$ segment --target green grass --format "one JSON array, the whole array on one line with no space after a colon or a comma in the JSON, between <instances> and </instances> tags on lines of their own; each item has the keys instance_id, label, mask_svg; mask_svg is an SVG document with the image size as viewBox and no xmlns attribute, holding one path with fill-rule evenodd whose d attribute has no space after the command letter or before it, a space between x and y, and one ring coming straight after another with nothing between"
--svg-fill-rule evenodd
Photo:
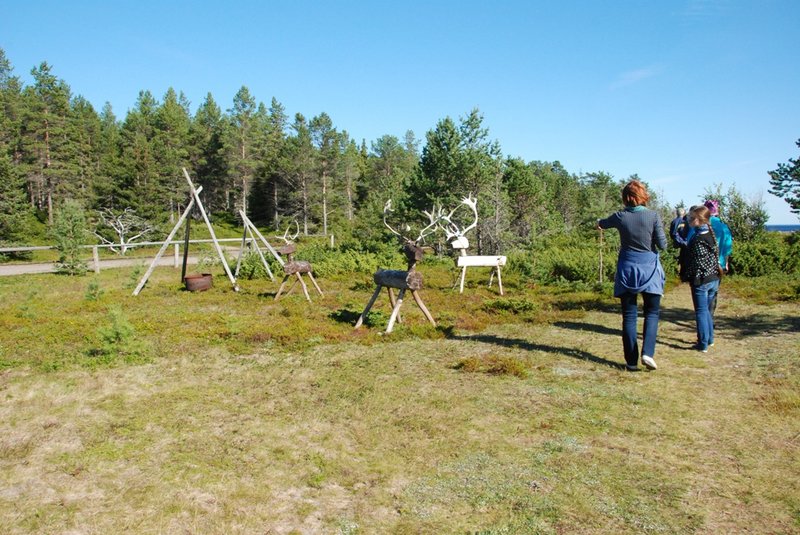
<instances>
[{"instance_id":1,"label":"green grass","mask_svg":"<svg viewBox=\"0 0 800 535\"><path fill-rule=\"evenodd\" d=\"M655 373L625 373L621 368L618 306L608 292L573 286L546 287L510 277L504 278L505 298L488 288L482 273L470 274L464 294L453 289L454 271L442 264L425 264L423 298L439 325L429 326L411 298L403 306L403 321L390 336L382 334L389 316L387 297L381 296L370 322L356 332L352 327L373 290L369 274L321 278L324 297L307 304L299 289L275 303L278 281L245 280L236 294L217 267L212 290L196 294L182 291L177 271L160 267L139 297L132 297L133 267L80 278L44 275L0 278L0 530L4 533L574 533L786 533L800 530L800 437L800 340L796 302L760 303L767 283L725 280L715 349L703 356L688 350L694 335L688 288L676 287L665 297Z\"/></svg>"}]
</instances>

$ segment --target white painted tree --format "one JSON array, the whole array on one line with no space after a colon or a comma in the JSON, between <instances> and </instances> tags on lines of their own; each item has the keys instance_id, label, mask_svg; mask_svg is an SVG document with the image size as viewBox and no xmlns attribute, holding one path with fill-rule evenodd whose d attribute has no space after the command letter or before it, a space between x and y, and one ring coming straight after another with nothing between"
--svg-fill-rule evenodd
<instances>
[{"instance_id":1,"label":"white painted tree","mask_svg":"<svg viewBox=\"0 0 800 535\"><path fill-rule=\"evenodd\" d=\"M146 236L157 229L142 217L138 216L132 208L127 208L119 213L115 213L111 208L105 208L102 210L98 211L99 220L93 232L103 243L109 245L109 249L120 255L124 256L131 244L137 240ZM108 228L118 237L115 241L110 240L100 232L101 225Z\"/></svg>"}]
</instances>

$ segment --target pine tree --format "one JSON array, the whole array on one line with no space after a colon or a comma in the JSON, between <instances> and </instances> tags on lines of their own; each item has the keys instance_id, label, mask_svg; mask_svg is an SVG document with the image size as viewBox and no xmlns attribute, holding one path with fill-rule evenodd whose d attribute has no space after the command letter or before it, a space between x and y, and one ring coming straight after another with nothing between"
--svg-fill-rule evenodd
<instances>
[{"instance_id":1,"label":"pine tree","mask_svg":"<svg viewBox=\"0 0 800 535\"><path fill-rule=\"evenodd\" d=\"M86 273L87 266L83 258L81 247L87 239L87 230L86 220L82 205L74 199L66 199L59 207L55 216L51 231L60 255L57 265L58 271L70 275L82 275Z\"/></svg>"},{"instance_id":2,"label":"pine tree","mask_svg":"<svg viewBox=\"0 0 800 535\"><path fill-rule=\"evenodd\" d=\"M158 198L158 180L159 176L153 143L158 103L149 91L140 91L134 108L128 112L121 129L122 149L120 176L117 190L120 194L122 207L131 207L146 218L153 220L160 219L163 211Z\"/></svg>"},{"instance_id":3,"label":"pine tree","mask_svg":"<svg viewBox=\"0 0 800 535\"><path fill-rule=\"evenodd\" d=\"M796 159L789 158L788 163L779 163L777 169L769 172L771 187L769 191L772 194L784 199L790 206L792 212L800 216L800 158ZM797 147L800 148L800 138L796 143Z\"/></svg>"},{"instance_id":4,"label":"pine tree","mask_svg":"<svg viewBox=\"0 0 800 535\"><path fill-rule=\"evenodd\" d=\"M251 194L250 205L250 219L265 222L270 220L277 229L279 221L279 215L282 209L281 204L285 202L286 190L286 179L281 167L281 156L284 152L284 146L286 142L286 129L287 117L283 106L273 97L269 109L262 112L260 107L257 124L260 131L257 137L259 145L258 158L259 162Z\"/></svg>"},{"instance_id":5,"label":"pine tree","mask_svg":"<svg viewBox=\"0 0 800 535\"><path fill-rule=\"evenodd\" d=\"M185 183L181 169L187 165L189 157L189 134L191 121L186 98L181 92L180 96L170 87L165 95L162 103L154 113L153 150L156 168L158 188L157 198L162 209L169 209L170 215L170 221L174 221L176 214L182 211L183 204L187 199Z\"/></svg>"},{"instance_id":6,"label":"pine tree","mask_svg":"<svg viewBox=\"0 0 800 535\"><path fill-rule=\"evenodd\" d=\"M209 211L219 211L224 208L225 200L224 194L226 181L227 171L225 163L223 138L225 125L221 110L209 92L205 100L199 107L191 123L189 136L190 142L189 163L197 178L197 184L203 187L202 196L204 204Z\"/></svg>"},{"instance_id":7,"label":"pine tree","mask_svg":"<svg viewBox=\"0 0 800 535\"><path fill-rule=\"evenodd\" d=\"M438 122L435 128L426 133L426 143L423 148L418 171L412 179L409 185L409 195L412 205L418 210L429 209L431 205L436 202L454 206L458 201L463 189L458 183L461 164L460 154L461 136L459 131L451 118L447 117Z\"/></svg>"},{"instance_id":8,"label":"pine tree","mask_svg":"<svg viewBox=\"0 0 800 535\"><path fill-rule=\"evenodd\" d=\"M111 104L106 101L99 117L100 128L97 149L99 156L98 180L94 183L95 191L95 200L94 207L98 209L103 207L115 209L122 208L122 200L124 196L120 190L120 184L122 180L122 145L121 128L113 112Z\"/></svg>"},{"instance_id":9,"label":"pine tree","mask_svg":"<svg viewBox=\"0 0 800 535\"><path fill-rule=\"evenodd\" d=\"M60 198L70 197L80 200L87 206L95 205L95 196L98 189L97 183L100 179L101 157L101 139L102 125L99 117L90 103L81 96L77 96L72 101L68 118L66 135L71 143L65 144L69 181L63 181L59 196Z\"/></svg>"},{"instance_id":10,"label":"pine tree","mask_svg":"<svg viewBox=\"0 0 800 535\"><path fill-rule=\"evenodd\" d=\"M303 234L308 235L311 216L310 205L310 188L314 165L314 149L308 124L303 114L297 113L292 128L294 135L288 138L282 159L282 165L290 182L291 193L296 207L290 208L291 212L298 215L302 221Z\"/></svg>"},{"instance_id":11,"label":"pine tree","mask_svg":"<svg viewBox=\"0 0 800 535\"><path fill-rule=\"evenodd\" d=\"M355 141L351 139L346 131L343 131L341 135L341 144L343 147L342 155L340 161L340 169L339 173L342 178L345 198L344 213L346 220L351 223L354 219L356 198L356 192L359 188L365 164Z\"/></svg>"},{"instance_id":12,"label":"pine tree","mask_svg":"<svg viewBox=\"0 0 800 535\"><path fill-rule=\"evenodd\" d=\"M255 156L256 115L257 109L256 102L250 93L247 87L243 86L234 97L233 108L229 110L228 126L224 140L225 144L229 183L229 188L226 192L226 209L235 213L236 209L242 209L247 213L247 199L257 164Z\"/></svg>"},{"instance_id":13,"label":"pine tree","mask_svg":"<svg viewBox=\"0 0 800 535\"><path fill-rule=\"evenodd\" d=\"M332 181L338 164L339 152L339 136L335 129L329 116L324 112L313 118L309 125L312 139L315 147L315 160L316 174L319 178L320 184L320 194L323 236L328 234L328 222L330 198L332 194Z\"/></svg>"},{"instance_id":14,"label":"pine tree","mask_svg":"<svg viewBox=\"0 0 800 535\"><path fill-rule=\"evenodd\" d=\"M22 86L19 78L13 75L13 68L10 62L6 57L4 50L0 47L0 155L8 155L13 163L18 163L21 154L20 137L22 107Z\"/></svg>"},{"instance_id":15,"label":"pine tree","mask_svg":"<svg viewBox=\"0 0 800 535\"><path fill-rule=\"evenodd\" d=\"M5 154L0 154L0 243L12 243L21 241L25 236L25 226L30 215L30 207L26 201L24 188L25 182L17 167L13 165L9 156Z\"/></svg>"},{"instance_id":16,"label":"pine tree","mask_svg":"<svg viewBox=\"0 0 800 535\"><path fill-rule=\"evenodd\" d=\"M62 182L68 180L68 152L70 140L67 134L67 119L70 109L70 90L66 83L54 76L49 65L45 61L31 71L35 84L24 89L25 111L23 117L22 144L24 167L28 179L31 196L39 209L46 210L48 221L52 223L56 198Z\"/></svg>"}]
</instances>

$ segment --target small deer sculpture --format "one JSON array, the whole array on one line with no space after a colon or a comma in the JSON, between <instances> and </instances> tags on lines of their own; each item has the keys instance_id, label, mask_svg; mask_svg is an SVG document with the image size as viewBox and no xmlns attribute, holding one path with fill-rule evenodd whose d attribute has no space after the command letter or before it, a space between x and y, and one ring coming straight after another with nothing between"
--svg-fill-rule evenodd
<instances>
[{"instance_id":1,"label":"small deer sculpture","mask_svg":"<svg viewBox=\"0 0 800 535\"><path fill-rule=\"evenodd\" d=\"M492 285L495 272L497 273L498 283L500 295L504 295L501 274L501 267L506 265L507 256L468 256L466 251L469 247L469 242L465 234L477 226L478 221L477 200L470 194L447 215L442 215L440 219L445 223L440 225L445 233L448 240L453 240L451 245L454 249L459 250L460 254L457 258L457 266L461 267L460 284L460 293L463 293L465 278L467 267L492 267L488 286ZM461 205L469 207L474 216L474 221L468 226L462 230L453 220L453 216Z\"/></svg>"},{"instance_id":2,"label":"small deer sculpture","mask_svg":"<svg viewBox=\"0 0 800 535\"><path fill-rule=\"evenodd\" d=\"M415 270L416 263L423 258L423 251L421 246L424 241L425 237L436 231L441 217L441 209L422 212L429 218L429 224L422 229L416 239L411 239L405 236L390 226L387 221L387 214L393 211L391 207L391 200L388 200L384 206L383 221L385 226L393 233L403 240L403 249L407 262L407 271L379 269L373 276L376 288L369 302L355 325L356 330L362 325L366 316L377 299L383 287L386 287L392 308L392 312L385 332L390 334L396 321L401 321L399 313L406 291L410 291L415 301L432 326L437 324L426 307L419 293L423 286L423 275ZM400 290L396 300L392 289Z\"/></svg>"},{"instance_id":3,"label":"small deer sculpture","mask_svg":"<svg viewBox=\"0 0 800 535\"><path fill-rule=\"evenodd\" d=\"M311 302L307 287L301 276L306 273L321 297L323 293L312 274L313 269L310 263L306 261L294 260L293 256L296 251L296 247L294 240L299 236L299 224L295 220L296 230L295 235L289 236L290 223L283 236L278 238L283 240L286 244L276 249L279 254L286 257L288 261L283 266L285 275L278 291L275 296L275 300L279 299L287 282L290 277L296 277L292 285L286 293L287 296L293 290L298 281L301 286L306 299Z\"/></svg>"}]
</instances>

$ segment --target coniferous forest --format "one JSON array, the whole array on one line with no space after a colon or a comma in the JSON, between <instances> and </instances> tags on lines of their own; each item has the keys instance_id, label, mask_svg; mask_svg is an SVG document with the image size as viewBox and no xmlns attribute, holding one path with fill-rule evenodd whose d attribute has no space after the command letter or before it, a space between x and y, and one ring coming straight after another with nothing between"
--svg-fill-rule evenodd
<instances>
[{"instance_id":1,"label":"coniferous forest","mask_svg":"<svg viewBox=\"0 0 800 535\"><path fill-rule=\"evenodd\" d=\"M471 241L478 254L526 250L564 239L583 241L595 235L592 222L620 208L619 187L632 177L614 177L602 171L573 174L557 161L527 161L503 153L500 141L492 139L478 108L455 120L445 116L419 139L411 130L400 136L387 134L373 140L355 139L325 111L310 115L288 113L276 96L265 105L243 85L230 102L218 102L210 92L192 114L192 105L179 90L170 89L162 96L142 89L134 106L121 118L108 103L99 111L56 75L57 69L45 62L31 69L32 84L23 85L6 53L0 48L0 241L4 246L47 241L45 230L53 225L54 215L67 200L78 204L95 225L101 214L131 213L155 228L164 228L184 210L189 194L180 168L186 167L201 190L204 207L216 217L235 222L242 208L255 223L277 230L296 220L302 234L351 236L363 247L387 241L380 219L385 201L392 198L399 219L418 221L435 202L451 209L468 193L477 197L480 222ZM724 191L721 184L710 194L721 200L722 210L737 240L746 242L763 233L767 215L760 200L747 200L732 186ZM653 191L652 207L661 210L666 225L671 211Z\"/></svg>"}]
</instances>

